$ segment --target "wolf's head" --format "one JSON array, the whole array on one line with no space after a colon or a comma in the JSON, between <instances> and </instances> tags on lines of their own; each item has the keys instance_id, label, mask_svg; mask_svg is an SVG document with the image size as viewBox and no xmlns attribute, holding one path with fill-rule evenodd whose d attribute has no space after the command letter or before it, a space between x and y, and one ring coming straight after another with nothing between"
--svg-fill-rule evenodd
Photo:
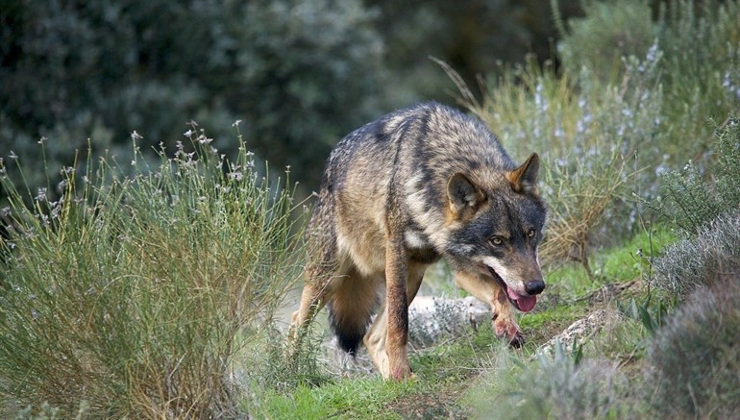
<instances>
[{"instance_id":1,"label":"wolf's head","mask_svg":"<svg viewBox=\"0 0 740 420\"><path fill-rule=\"evenodd\" d=\"M509 299L516 308L526 313L536 305L536 295L544 291L545 285L538 261L537 251L546 217L546 209L543 201L539 198L536 184L539 162L538 154L533 154L524 164L513 170L486 177L495 179L480 179L480 174L457 173L450 177L447 186L448 200L446 218L449 233L444 253L455 270L482 273L487 279L500 285L506 292Z\"/></svg>"}]
</instances>

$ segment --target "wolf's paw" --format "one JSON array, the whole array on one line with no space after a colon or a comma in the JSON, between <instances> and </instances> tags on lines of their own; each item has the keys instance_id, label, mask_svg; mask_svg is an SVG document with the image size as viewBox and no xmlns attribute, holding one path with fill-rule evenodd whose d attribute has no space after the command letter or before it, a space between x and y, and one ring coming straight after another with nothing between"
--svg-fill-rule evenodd
<instances>
[{"instance_id":1,"label":"wolf's paw","mask_svg":"<svg viewBox=\"0 0 740 420\"><path fill-rule=\"evenodd\" d=\"M525 342L525 339L522 333L519 329L517 325L511 322L502 321L500 322L494 321L493 324L495 334L499 337L505 338L511 346L515 348L519 348L523 346Z\"/></svg>"},{"instance_id":2,"label":"wolf's paw","mask_svg":"<svg viewBox=\"0 0 740 420\"><path fill-rule=\"evenodd\" d=\"M405 366L407 367L398 367L392 370L390 379L398 381L405 380L411 380L416 379L416 376L410 368L411 367Z\"/></svg>"}]
</instances>

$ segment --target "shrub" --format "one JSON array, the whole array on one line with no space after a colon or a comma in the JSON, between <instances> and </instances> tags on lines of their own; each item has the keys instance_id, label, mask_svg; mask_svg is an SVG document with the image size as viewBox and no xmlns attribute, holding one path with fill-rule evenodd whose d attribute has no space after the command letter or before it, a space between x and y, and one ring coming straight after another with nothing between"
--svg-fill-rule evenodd
<instances>
[{"instance_id":1,"label":"shrub","mask_svg":"<svg viewBox=\"0 0 740 420\"><path fill-rule=\"evenodd\" d=\"M684 297L701 285L712 285L720 283L736 274L740 268L740 211L735 210L714 220L701 230L692 238L680 241L668 248L663 256L654 261L652 284L659 288Z\"/></svg>"},{"instance_id":2,"label":"shrub","mask_svg":"<svg viewBox=\"0 0 740 420\"><path fill-rule=\"evenodd\" d=\"M696 291L657 335L648 353L648 361L651 368L646 379L648 384L655 387L655 396L652 405L659 417L682 418L737 418L740 413L740 389L737 384L740 371L740 351L737 344L740 339L740 308L736 305L740 298L740 287L738 282L740 267L736 264L732 270L726 270L724 274L725 279L709 288L704 287Z\"/></svg>"},{"instance_id":3,"label":"shrub","mask_svg":"<svg viewBox=\"0 0 740 420\"><path fill-rule=\"evenodd\" d=\"M604 81L618 81L623 71L622 58L632 56L641 57L645 55L658 34L658 29L652 20L652 13L648 0L621 0L610 2L588 0L583 2L584 17L569 19L566 24L560 23L562 41L557 46L565 72L572 75L578 75L584 67L589 69L597 79ZM557 0L552 4L558 4Z\"/></svg>"},{"instance_id":4,"label":"shrub","mask_svg":"<svg viewBox=\"0 0 740 420\"><path fill-rule=\"evenodd\" d=\"M467 398L473 403L473 418L515 419L524 418L560 418L579 419L615 417L629 413L627 380L617 369L616 363L601 359L584 359L579 361L577 357L564 349L562 345L557 345L552 355L541 355L538 359L525 363L517 361L512 355L505 352L499 356L491 373L486 374L481 382Z\"/></svg>"},{"instance_id":5,"label":"shrub","mask_svg":"<svg viewBox=\"0 0 740 420\"><path fill-rule=\"evenodd\" d=\"M377 88L383 82L383 40L374 26L376 14L357 0L338 2L328 0L227 2L212 0L189 0L175 4L165 0L101 2L7 1L0 12L4 30L0 34L0 98L0 143L27 157L23 149L45 135L65 146L49 152L49 160L54 166L71 161L74 149L84 147L89 137L97 154L106 149L126 150L125 135L137 126L143 135L144 153L161 141L173 148L185 122L195 118L224 140L221 149L236 154L237 143L230 140L227 123L237 118L244 119L243 131L260 157L282 164L292 164L305 180L318 184L320 172L313 163L324 159L333 140L379 113ZM29 177L44 170L28 160ZM43 186L43 179L28 179L33 186Z\"/></svg>"},{"instance_id":6,"label":"shrub","mask_svg":"<svg viewBox=\"0 0 740 420\"><path fill-rule=\"evenodd\" d=\"M281 184L271 186L257 177L251 155L242 142L236 160L227 160L210 145L211 140L195 127L188 132L194 150L190 151L180 142L173 158L160 149L160 163L148 163L135 146L134 159L119 166L111 156L102 156L95 166L88 151L86 172L77 172L77 166L64 168L59 200L48 198L52 186L33 192L13 183L5 173L13 168L23 172L18 162L6 161L2 167L2 185L9 197L9 206L1 210L6 232L0 243L0 329L0 394L22 406L46 401L64 416L74 415L83 402L93 417L205 417L237 414L232 380L232 357L242 344L255 340L296 278L299 227L291 216L291 193Z\"/></svg>"},{"instance_id":7,"label":"shrub","mask_svg":"<svg viewBox=\"0 0 740 420\"><path fill-rule=\"evenodd\" d=\"M710 161L707 168L702 171L700 167L690 162L680 171L668 172L663 179L662 191L667 204L662 210L669 215L674 223L688 233L696 233L708 222L728 211L740 206L740 144L740 121L731 117L715 130L714 161Z\"/></svg>"}]
</instances>

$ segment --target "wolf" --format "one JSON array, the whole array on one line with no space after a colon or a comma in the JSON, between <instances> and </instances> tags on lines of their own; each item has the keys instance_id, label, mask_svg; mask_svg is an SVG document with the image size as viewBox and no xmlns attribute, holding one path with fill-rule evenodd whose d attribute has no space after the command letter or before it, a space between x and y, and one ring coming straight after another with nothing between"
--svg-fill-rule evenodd
<instances>
[{"instance_id":1,"label":"wolf","mask_svg":"<svg viewBox=\"0 0 740 420\"><path fill-rule=\"evenodd\" d=\"M354 355L362 341L383 378L403 379L413 375L408 360L408 307L418 291L427 267L443 257L453 270L456 284L492 307L494 331L515 346L522 345L524 338L516 322L515 309L524 312L532 310L545 285L537 254L546 218L546 205L538 194L537 181L539 158L535 152L521 165L515 164L494 134L479 120L453 108L432 101L393 112L350 133L336 144L327 161L316 203L308 227L308 259L304 272L305 282L298 310L293 314L289 337L294 348L299 344L308 324L322 307L328 305L330 323L342 348Z\"/></svg>"}]
</instances>

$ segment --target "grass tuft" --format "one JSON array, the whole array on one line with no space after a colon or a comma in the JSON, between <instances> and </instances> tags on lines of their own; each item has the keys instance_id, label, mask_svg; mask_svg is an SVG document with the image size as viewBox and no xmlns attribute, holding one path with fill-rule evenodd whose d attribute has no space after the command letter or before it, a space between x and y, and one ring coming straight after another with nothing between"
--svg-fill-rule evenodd
<instances>
[{"instance_id":1,"label":"grass tuft","mask_svg":"<svg viewBox=\"0 0 740 420\"><path fill-rule=\"evenodd\" d=\"M52 188L32 193L3 175L1 184L8 194L8 206L2 209L2 222L7 233L0 243L0 329L0 394L21 407L45 401L65 417L74 415L84 401L87 416L100 417L211 417L237 415L232 359L239 346L251 340L271 321L274 311L298 275L300 226L292 216L292 196L281 181L271 185L259 175L243 141L235 160L225 159L211 144L212 140L194 126L171 157L160 149L158 162L147 162L134 144L133 160L120 165L110 156L102 156L95 165L89 152L84 172L78 172L78 164L65 169L58 197L52 199Z\"/></svg>"}]
</instances>

